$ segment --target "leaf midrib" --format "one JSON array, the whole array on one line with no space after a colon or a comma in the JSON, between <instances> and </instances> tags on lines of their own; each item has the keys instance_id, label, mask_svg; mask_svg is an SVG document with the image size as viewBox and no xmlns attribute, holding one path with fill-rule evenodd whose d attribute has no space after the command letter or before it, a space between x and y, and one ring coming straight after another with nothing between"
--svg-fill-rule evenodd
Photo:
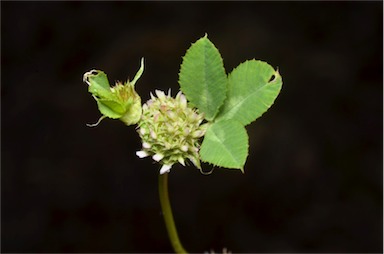
<instances>
[{"instance_id":1,"label":"leaf midrib","mask_svg":"<svg viewBox=\"0 0 384 254\"><path fill-rule=\"evenodd\" d=\"M247 93L243 100L239 100L235 99L235 98L229 101L227 108L229 108L229 110L225 112L224 111L224 116L227 114L231 115L229 114L232 112L237 112L240 107L249 99L256 94L257 97L257 93L269 85L273 85L272 82L267 82L252 92L251 93ZM272 74L271 76L273 76Z\"/></svg>"},{"instance_id":2,"label":"leaf midrib","mask_svg":"<svg viewBox=\"0 0 384 254\"><path fill-rule=\"evenodd\" d=\"M221 140L218 136L217 134L216 136L216 132L212 131L213 134L215 138L216 143L217 142L223 147L227 154L229 154L232 159L233 162L234 160L237 164L237 165L241 163L233 156L231 152L224 143L225 139L225 138Z\"/></svg>"}]
</instances>

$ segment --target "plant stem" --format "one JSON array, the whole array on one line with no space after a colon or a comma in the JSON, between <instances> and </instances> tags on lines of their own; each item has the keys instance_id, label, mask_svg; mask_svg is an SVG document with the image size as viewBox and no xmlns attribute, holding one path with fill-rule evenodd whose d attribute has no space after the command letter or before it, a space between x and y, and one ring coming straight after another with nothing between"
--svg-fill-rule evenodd
<instances>
[{"instance_id":1,"label":"plant stem","mask_svg":"<svg viewBox=\"0 0 384 254\"><path fill-rule=\"evenodd\" d=\"M174 250L177 253L187 253L186 251L183 247L179 239L177 231L175 225L174 221L168 193L168 173L164 173L166 174L160 174L159 177L159 193L160 201L164 218L169 237Z\"/></svg>"}]
</instances>

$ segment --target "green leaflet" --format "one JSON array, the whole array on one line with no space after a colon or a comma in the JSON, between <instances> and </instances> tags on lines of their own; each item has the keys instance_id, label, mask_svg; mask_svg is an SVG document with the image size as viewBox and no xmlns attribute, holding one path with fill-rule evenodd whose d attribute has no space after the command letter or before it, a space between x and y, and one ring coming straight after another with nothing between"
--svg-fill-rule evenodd
<instances>
[{"instance_id":1,"label":"green leaflet","mask_svg":"<svg viewBox=\"0 0 384 254\"><path fill-rule=\"evenodd\" d=\"M221 167L237 169L241 169L242 171L248 155L248 136L245 127L239 122L231 120L226 120L224 121L217 122L209 126L206 132L205 137L201 146L200 151L201 160Z\"/></svg>"},{"instance_id":2,"label":"green leaflet","mask_svg":"<svg viewBox=\"0 0 384 254\"><path fill-rule=\"evenodd\" d=\"M280 92L282 85L282 79L278 72L273 69L270 65L265 62L253 60L249 60L236 67L228 77L228 91L227 98L216 119L214 120L218 121L230 119L236 120L245 125L247 125L255 120L268 110Z\"/></svg>"},{"instance_id":3,"label":"green leaflet","mask_svg":"<svg viewBox=\"0 0 384 254\"><path fill-rule=\"evenodd\" d=\"M227 78L220 53L207 36L205 36L197 41L188 49L181 65L179 76L179 83L182 91L186 96L192 105L198 108L200 112L204 113L207 120L213 120L225 99L227 86Z\"/></svg>"}]
</instances>

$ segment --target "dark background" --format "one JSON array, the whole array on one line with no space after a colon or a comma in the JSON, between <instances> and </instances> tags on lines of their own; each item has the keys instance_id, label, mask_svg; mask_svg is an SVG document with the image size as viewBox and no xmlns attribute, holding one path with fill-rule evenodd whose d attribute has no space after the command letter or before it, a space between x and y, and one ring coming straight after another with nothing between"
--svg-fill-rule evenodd
<instances>
[{"instance_id":1,"label":"dark background","mask_svg":"<svg viewBox=\"0 0 384 254\"><path fill-rule=\"evenodd\" d=\"M180 237L186 249L192 252L219 251L225 247L234 252L382 252L383 221L382 196L383 94L383 2L61 2L1 2L1 184L1 251L8 252L172 252L161 213L157 190L158 166L149 159L138 159L134 153L142 146L134 127L125 127L122 122L106 119L96 128L87 128L85 123L94 123L100 116L95 102L82 81L82 75L94 67L107 73L111 81L131 79L138 69L141 57L145 57L145 72L136 87L144 102L149 98L149 92L158 89L177 91L179 66L188 47L206 33L221 52L227 73L244 60L253 58L263 60L278 68L283 78L283 90L270 110L247 128L250 136L250 148L244 174L235 170L216 169L211 176L204 176L194 167L174 167L170 175L170 193Z\"/></svg>"}]
</instances>

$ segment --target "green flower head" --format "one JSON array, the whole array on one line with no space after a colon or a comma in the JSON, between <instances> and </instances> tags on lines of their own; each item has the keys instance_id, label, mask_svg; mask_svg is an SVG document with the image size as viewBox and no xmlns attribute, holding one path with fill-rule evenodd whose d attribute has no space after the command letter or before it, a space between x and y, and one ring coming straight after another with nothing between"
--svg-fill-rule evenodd
<instances>
[{"instance_id":1,"label":"green flower head","mask_svg":"<svg viewBox=\"0 0 384 254\"><path fill-rule=\"evenodd\" d=\"M167 96L163 91L155 90L156 97L151 94L151 99L143 105L142 117L138 125L138 132L142 140L142 150L135 153L141 158L151 156L156 161L162 164L160 174L169 172L173 164L178 162L184 166L187 158L198 168L201 168L199 152L200 144L200 138L205 135L206 128L206 124L201 124L204 118L203 114L199 114L196 110L191 108L187 105L187 101L184 95L180 92L173 99L169 92Z\"/></svg>"},{"instance_id":2,"label":"green flower head","mask_svg":"<svg viewBox=\"0 0 384 254\"><path fill-rule=\"evenodd\" d=\"M144 69L144 61L142 58L141 62L141 66L134 79L124 83L116 82L116 86L110 87L107 76L103 71L97 70L92 70L84 74L83 81L89 85L88 90L93 96L97 103L100 113L101 111L102 116L96 124L89 126L96 126L103 118L108 117L114 119L119 119L127 125L132 125L137 123L140 119L142 111L141 106L141 99L133 87L142 74Z\"/></svg>"}]
</instances>

